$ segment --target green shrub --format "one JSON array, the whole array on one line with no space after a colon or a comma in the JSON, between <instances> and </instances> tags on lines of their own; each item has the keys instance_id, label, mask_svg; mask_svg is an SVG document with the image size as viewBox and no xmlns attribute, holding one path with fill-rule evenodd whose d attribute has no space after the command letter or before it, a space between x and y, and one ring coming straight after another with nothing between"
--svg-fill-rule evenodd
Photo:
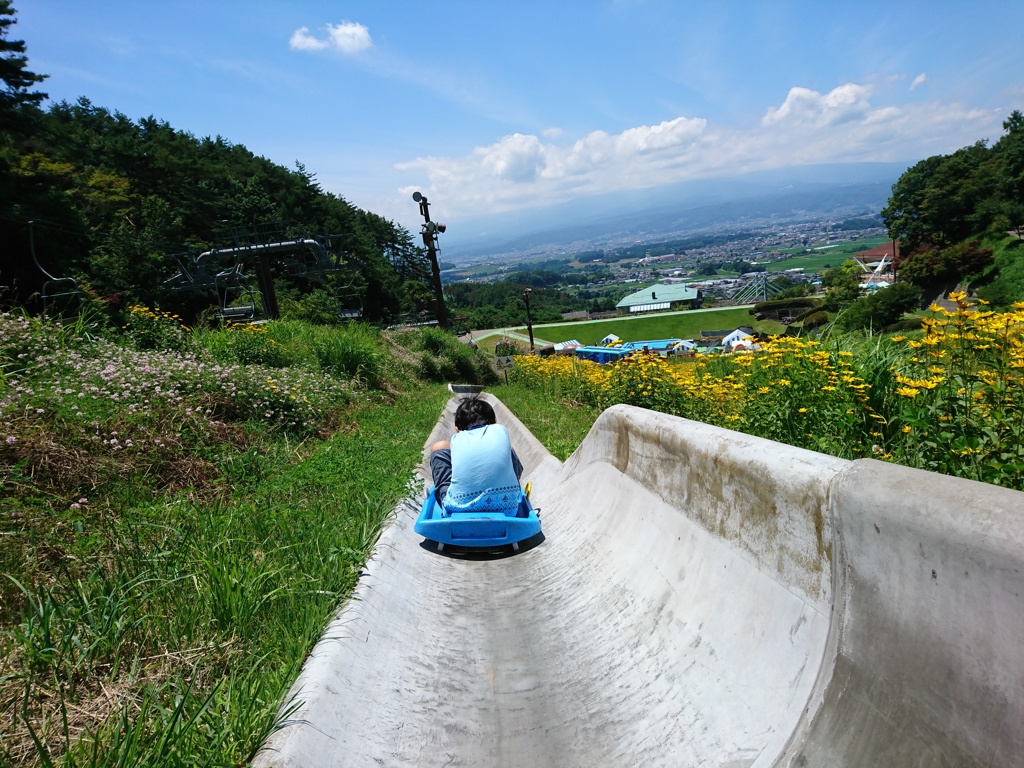
<instances>
[{"instance_id":1,"label":"green shrub","mask_svg":"<svg viewBox=\"0 0 1024 768\"><path fill-rule=\"evenodd\" d=\"M324 327L311 329L309 344L321 370L334 376L360 380L372 386L378 385L385 377L386 354L383 348L379 332L364 324L350 324L345 326L335 327Z\"/></svg>"},{"instance_id":2,"label":"green shrub","mask_svg":"<svg viewBox=\"0 0 1024 768\"><path fill-rule=\"evenodd\" d=\"M825 324L829 321L829 317L826 312L818 310L803 318L803 327L807 330L813 330Z\"/></svg>"},{"instance_id":3,"label":"green shrub","mask_svg":"<svg viewBox=\"0 0 1024 768\"><path fill-rule=\"evenodd\" d=\"M922 327L922 318L917 317L900 320L884 328L885 332L898 332L919 331Z\"/></svg>"},{"instance_id":4,"label":"green shrub","mask_svg":"<svg viewBox=\"0 0 1024 768\"><path fill-rule=\"evenodd\" d=\"M869 295L861 297L848 306L837 318L837 325L846 330L881 329L898 321L904 313L916 307L920 301L921 289L907 283L895 283L889 287L880 289Z\"/></svg>"},{"instance_id":5,"label":"green shrub","mask_svg":"<svg viewBox=\"0 0 1024 768\"><path fill-rule=\"evenodd\" d=\"M811 309L820 307L822 303L821 300L812 298L788 298L784 299L778 299L757 303L749 310L750 314L755 314L765 312L770 312L788 309L797 309L802 308Z\"/></svg>"},{"instance_id":6,"label":"green shrub","mask_svg":"<svg viewBox=\"0 0 1024 768\"><path fill-rule=\"evenodd\" d=\"M299 320L318 325L338 325L341 321L338 309L338 303L334 296L323 290L314 290L293 303L288 307L287 316Z\"/></svg>"},{"instance_id":7,"label":"green shrub","mask_svg":"<svg viewBox=\"0 0 1024 768\"><path fill-rule=\"evenodd\" d=\"M499 357L507 356L511 356L523 354L525 350L522 346L512 339L504 338L495 346L495 355Z\"/></svg>"},{"instance_id":8,"label":"green shrub","mask_svg":"<svg viewBox=\"0 0 1024 768\"><path fill-rule=\"evenodd\" d=\"M285 347L269 336L267 325L245 324L230 324L223 331L227 343L218 347L219 357L223 362L229 362L241 365L260 365L275 368L287 367L293 362Z\"/></svg>"},{"instance_id":9,"label":"green shrub","mask_svg":"<svg viewBox=\"0 0 1024 768\"><path fill-rule=\"evenodd\" d=\"M431 381L477 384L486 383L495 379L489 359L478 351L460 342L453 335L435 328L422 328L418 345L423 353L420 357L419 372L422 377Z\"/></svg>"},{"instance_id":10,"label":"green shrub","mask_svg":"<svg viewBox=\"0 0 1024 768\"><path fill-rule=\"evenodd\" d=\"M814 314L820 311L820 307L815 306L807 309L794 317L794 322L800 322L804 320Z\"/></svg>"}]
</instances>

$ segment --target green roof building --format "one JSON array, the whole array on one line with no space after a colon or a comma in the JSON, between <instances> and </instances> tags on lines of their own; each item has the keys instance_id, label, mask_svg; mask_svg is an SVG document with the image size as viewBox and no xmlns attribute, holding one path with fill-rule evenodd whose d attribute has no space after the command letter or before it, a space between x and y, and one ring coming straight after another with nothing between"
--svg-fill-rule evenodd
<instances>
[{"instance_id":1,"label":"green roof building","mask_svg":"<svg viewBox=\"0 0 1024 768\"><path fill-rule=\"evenodd\" d=\"M696 308L700 306L702 296L701 291L684 284L670 284L656 283L644 289L628 295L618 302L616 306L619 311L633 313L657 311L662 310Z\"/></svg>"}]
</instances>

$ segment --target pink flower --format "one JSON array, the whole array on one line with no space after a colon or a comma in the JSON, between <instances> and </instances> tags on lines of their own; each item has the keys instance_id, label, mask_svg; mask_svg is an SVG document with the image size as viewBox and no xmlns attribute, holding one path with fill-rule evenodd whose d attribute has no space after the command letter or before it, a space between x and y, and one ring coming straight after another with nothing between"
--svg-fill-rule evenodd
<instances>
[{"instance_id":1,"label":"pink flower","mask_svg":"<svg viewBox=\"0 0 1024 768\"><path fill-rule=\"evenodd\" d=\"M6 441L7 445L13 445L17 442L17 438L14 436L7 436Z\"/></svg>"}]
</instances>

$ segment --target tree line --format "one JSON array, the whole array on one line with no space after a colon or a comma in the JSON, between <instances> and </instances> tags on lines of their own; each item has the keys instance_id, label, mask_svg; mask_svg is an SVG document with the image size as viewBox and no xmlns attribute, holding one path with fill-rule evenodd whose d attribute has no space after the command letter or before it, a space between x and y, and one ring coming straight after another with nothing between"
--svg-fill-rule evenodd
<instances>
[{"instance_id":1,"label":"tree line","mask_svg":"<svg viewBox=\"0 0 1024 768\"><path fill-rule=\"evenodd\" d=\"M467 327L472 329L495 328L523 325L526 318L525 290L530 287L530 318L536 323L561 321L563 313L577 311L605 311L614 309L616 300L610 297L581 293L574 295L553 288L533 287L513 277L496 283L454 283L445 287L446 301L450 314L463 319Z\"/></svg>"},{"instance_id":2,"label":"tree line","mask_svg":"<svg viewBox=\"0 0 1024 768\"><path fill-rule=\"evenodd\" d=\"M851 260L822 274L826 295L821 309L833 314L837 326L846 330L894 328L904 314L965 284L975 289L979 297L998 308L1024 299L1024 114L1014 110L1003 124L1005 133L991 148L984 140L947 155L935 155L917 163L901 175L881 216L891 238L899 241L899 258L896 265L897 283L864 297L860 286L861 269Z\"/></svg>"},{"instance_id":3,"label":"tree line","mask_svg":"<svg viewBox=\"0 0 1024 768\"><path fill-rule=\"evenodd\" d=\"M46 279L32 262L29 225L32 220L36 253L43 268L53 276L78 278L96 295L195 313L211 299L169 294L160 285L175 272L169 255L177 251L206 249L220 241L226 225L249 228L271 221L287 222L291 231L336 235L350 267L347 275L316 282L277 273L279 295L299 302L311 294L337 292L332 280L358 293L367 319L384 320L405 313L430 307L429 268L423 252L406 229L321 188L314 175L299 163L288 169L222 137L197 137L152 116L137 120L91 103L87 98L41 107L47 95L35 89L46 77L29 70L25 42L9 38L16 19L11 0L0 0L0 225L0 237L6 255L0 267L0 284L9 289L4 301L30 305Z\"/></svg>"},{"instance_id":4,"label":"tree line","mask_svg":"<svg viewBox=\"0 0 1024 768\"><path fill-rule=\"evenodd\" d=\"M1018 244L1024 240L1024 114L1016 110L1002 123L1005 134L991 147L983 140L948 155L935 155L917 163L900 176L881 215L891 238L900 241L899 275L901 280L923 287L927 296L969 279L975 286L979 296L998 306L1024 299L1024 274L1019 245L995 249L1011 232Z\"/></svg>"}]
</instances>

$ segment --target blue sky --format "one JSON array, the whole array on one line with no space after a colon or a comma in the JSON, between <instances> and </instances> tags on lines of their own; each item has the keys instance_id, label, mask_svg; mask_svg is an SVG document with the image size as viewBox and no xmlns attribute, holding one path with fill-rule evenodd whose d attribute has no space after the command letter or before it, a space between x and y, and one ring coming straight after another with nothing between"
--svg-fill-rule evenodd
<instances>
[{"instance_id":1,"label":"blue sky","mask_svg":"<svg viewBox=\"0 0 1024 768\"><path fill-rule=\"evenodd\" d=\"M279 2L211 0L15 0L19 18L12 37L27 41L31 69L51 76L41 87L56 100L86 98L134 118L152 115L197 135L220 135L284 165L301 160L327 190L414 228L418 211L408 195L420 188L450 224L462 218L551 204L594 194L779 167L829 162L910 161L997 136L1009 111L1024 108L1024 2L684 2L680 1L548 2Z\"/></svg>"}]
</instances>

